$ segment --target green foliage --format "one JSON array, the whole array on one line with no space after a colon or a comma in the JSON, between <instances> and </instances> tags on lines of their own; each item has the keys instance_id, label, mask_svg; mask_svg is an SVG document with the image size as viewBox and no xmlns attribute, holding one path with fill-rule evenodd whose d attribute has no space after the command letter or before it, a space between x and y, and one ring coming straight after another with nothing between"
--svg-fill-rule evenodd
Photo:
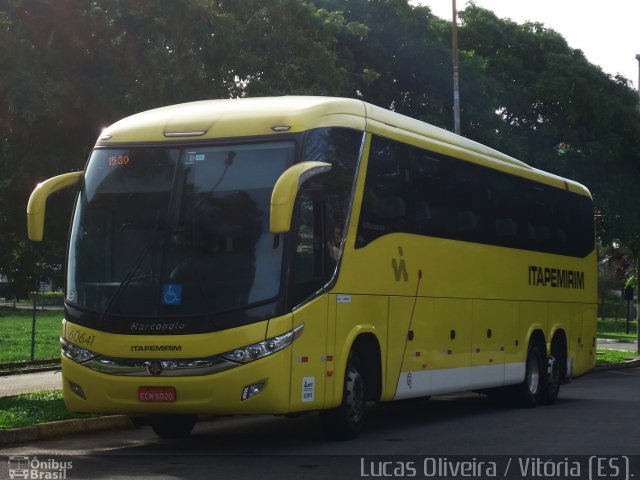
<instances>
[{"instance_id":1,"label":"green foliage","mask_svg":"<svg viewBox=\"0 0 640 480\"><path fill-rule=\"evenodd\" d=\"M92 414L75 414L68 411L63 400L62 391L57 390L51 391L42 390L37 392L8 397L0 398L0 429L19 428L47 422L77 418L89 418L97 416Z\"/></svg>"},{"instance_id":2,"label":"green foliage","mask_svg":"<svg viewBox=\"0 0 640 480\"><path fill-rule=\"evenodd\" d=\"M625 288L635 288L637 285L637 278L635 275L631 275L627 280L625 284Z\"/></svg>"},{"instance_id":3,"label":"green foliage","mask_svg":"<svg viewBox=\"0 0 640 480\"><path fill-rule=\"evenodd\" d=\"M101 128L125 116L149 108L197 99L290 94L338 95L358 98L450 129L452 124L452 80L451 23L435 17L427 7L413 7L405 0L13 0L0 6L0 184L0 273L10 277L20 297L36 289L39 281L53 276L59 286L63 282L62 271L54 266L63 264L74 192L62 191L48 201L45 241L35 246L26 240L24 206L37 181L81 168ZM587 61L581 51L571 49L561 35L539 23L516 24L472 4L460 13L459 43L462 133L538 167L581 181L591 188L597 209L598 235L605 245L615 240L640 253L640 203L632 200L640 168L640 117L637 94L625 78L609 76Z\"/></svg>"},{"instance_id":4,"label":"green foliage","mask_svg":"<svg viewBox=\"0 0 640 480\"><path fill-rule=\"evenodd\" d=\"M251 0L232 0L220 3L225 11L234 19L235 27L232 33L237 40L237 52L233 52L234 57L233 70L235 74L227 96L252 96L294 94L347 95L350 91L345 71L339 66L335 48L338 36L365 35L367 30L354 23L347 25L341 13L315 7L312 3L298 0L265 0L258 2Z\"/></svg>"},{"instance_id":5,"label":"green foliage","mask_svg":"<svg viewBox=\"0 0 640 480\"><path fill-rule=\"evenodd\" d=\"M62 306L64 299L64 292L31 292L29 295L29 300L32 304L36 304L38 306Z\"/></svg>"},{"instance_id":6,"label":"green foliage","mask_svg":"<svg viewBox=\"0 0 640 480\"><path fill-rule=\"evenodd\" d=\"M428 8L410 6L406 0L316 0L314 4L331 11L341 11L347 22L355 22L366 26L368 30L366 38L356 35L339 37L336 48L354 86L349 96L355 96L371 103L442 126L448 125L452 106L451 51L443 33L447 24L431 14Z\"/></svg>"},{"instance_id":7,"label":"green foliage","mask_svg":"<svg viewBox=\"0 0 640 480\"><path fill-rule=\"evenodd\" d=\"M538 23L519 25L507 20L498 19L492 12L470 5L461 15L463 22L460 44L462 49L471 49L474 56L482 57L489 74L480 80L488 82L492 92L487 113L498 112L501 122L496 127L494 145L507 152L532 164L586 183L598 194L597 201L605 194L611 196L608 171L614 164L622 171L629 168L637 170L640 157L630 147L638 141L634 138L640 131L640 116L637 110L638 94L626 84L610 77L588 62L581 51L571 49L560 35ZM557 147L562 144L572 146L559 157ZM463 96L467 101L476 102L475 96Z\"/></svg>"}]
</instances>

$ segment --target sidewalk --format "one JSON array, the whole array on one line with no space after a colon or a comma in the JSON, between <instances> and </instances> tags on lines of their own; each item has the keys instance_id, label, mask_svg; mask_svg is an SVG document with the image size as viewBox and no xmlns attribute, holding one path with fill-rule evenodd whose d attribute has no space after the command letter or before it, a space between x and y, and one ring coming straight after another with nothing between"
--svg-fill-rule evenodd
<instances>
[{"instance_id":1,"label":"sidewalk","mask_svg":"<svg viewBox=\"0 0 640 480\"><path fill-rule=\"evenodd\" d=\"M597 347L603 349L615 350L628 351L632 354L638 354L638 346L637 341L622 341L610 339L597 339Z\"/></svg>"},{"instance_id":2,"label":"sidewalk","mask_svg":"<svg viewBox=\"0 0 640 480\"><path fill-rule=\"evenodd\" d=\"M62 389L62 376L58 366L54 370L35 373L30 373L14 375L0 376L0 397L10 396L42 390L47 390Z\"/></svg>"}]
</instances>

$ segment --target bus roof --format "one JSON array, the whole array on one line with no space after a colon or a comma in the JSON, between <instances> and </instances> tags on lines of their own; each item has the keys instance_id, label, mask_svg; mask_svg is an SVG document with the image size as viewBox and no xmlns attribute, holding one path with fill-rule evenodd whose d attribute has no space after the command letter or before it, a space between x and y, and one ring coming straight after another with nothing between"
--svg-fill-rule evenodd
<instances>
[{"instance_id":1,"label":"bus roof","mask_svg":"<svg viewBox=\"0 0 640 480\"><path fill-rule=\"evenodd\" d=\"M325 126L345 126L364 130L366 113L364 102L352 99L325 97L297 96L247 98L199 101L163 107L136 114L115 123L102 132L99 143L162 142L174 140L186 140L231 138L235 137L269 135L286 132L298 132Z\"/></svg>"},{"instance_id":2,"label":"bus roof","mask_svg":"<svg viewBox=\"0 0 640 480\"><path fill-rule=\"evenodd\" d=\"M106 128L100 135L97 145L102 146L118 144L145 143L231 138L250 136L272 135L285 132L300 132L315 128L338 126L389 134L393 136L407 136L427 140L433 145L440 145L442 149L469 153L491 161L541 174L554 183L568 181L560 177L534 169L525 163L484 145L427 123L355 99L313 96L282 96L198 101L163 107L139 113L123 119ZM581 193L589 195L585 187L573 181L569 181Z\"/></svg>"}]
</instances>

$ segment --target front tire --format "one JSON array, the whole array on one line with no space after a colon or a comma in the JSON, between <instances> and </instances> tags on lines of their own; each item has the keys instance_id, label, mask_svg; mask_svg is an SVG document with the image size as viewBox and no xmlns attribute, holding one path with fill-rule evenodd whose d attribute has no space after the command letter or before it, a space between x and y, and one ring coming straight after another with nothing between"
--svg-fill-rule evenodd
<instances>
[{"instance_id":1,"label":"front tire","mask_svg":"<svg viewBox=\"0 0 640 480\"><path fill-rule=\"evenodd\" d=\"M347 440L356 438L361 430L364 423L366 402L366 384L362 372L362 365L358 356L354 352L350 353L345 374L342 402L340 406L334 409L322 411L320 413L321 424L326 435L330 438L340 440Z\"/></svg>"},{"instance_id":2,"label":"front tire","mask_svg":"<svg viewBox=\"0 0 640 480\"><path fill-rule=\"evenodd\" d=\"M159 437L167 439L184 438L188 437L191 433L195 425L197 419L197 415L151 415L150 420L151 426L153 430Z\"/></svg>"}]
</instances>

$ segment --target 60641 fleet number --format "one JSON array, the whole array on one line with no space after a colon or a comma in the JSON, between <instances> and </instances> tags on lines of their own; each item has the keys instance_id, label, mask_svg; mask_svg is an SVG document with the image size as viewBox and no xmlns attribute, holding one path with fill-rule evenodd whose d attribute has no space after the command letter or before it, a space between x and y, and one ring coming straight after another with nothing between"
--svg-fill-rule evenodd
<instances>
[{"instance_id":1,"label":"60641 fleet number","mask_svg":"<svg viewBox=\"0 0 640 480\"><path fill-rule=\"evenodd\" d=\"M85 333L78 330L72 330L66 336L67 340L71 341L77 344L93 345L95 339L95 335L89 335Z\"/></svg>"}]
</instances>

